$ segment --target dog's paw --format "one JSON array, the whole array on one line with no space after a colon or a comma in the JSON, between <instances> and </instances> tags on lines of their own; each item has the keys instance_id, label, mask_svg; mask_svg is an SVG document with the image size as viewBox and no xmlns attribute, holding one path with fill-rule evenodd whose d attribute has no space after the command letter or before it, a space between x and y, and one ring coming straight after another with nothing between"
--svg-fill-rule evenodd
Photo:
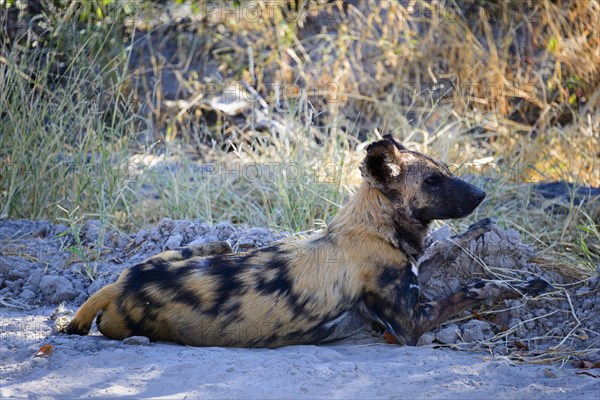
<instances>
[{"instance_id":1,"label":"dog's paw","mask_svg":"<svg viewBox=\"0 0 600 400\"><path fill-rule=\"evenodd\" d=\"M468 298L479 300L488 303L492 303L497 300L500 296L508 290L508 287L502 283L498 282L478 282L462 288L461 290L462 294Z\"/></svg>"},{"instance_id":2,"label":"dog's paw","mask_svg":"<svg viewBox=\"0 0 600 400\"><path fill-rule=\"evenodd\" d=\"M534 279L525 283L513 283L506 281L499 280L483 282L478 282L463 289L468 297L481 300L488 304L491 304L498 300L505 299L516 299L524 295L536 296L554 289L548 282L542 279Z\"/></svg>"},{"instance_id":3,"label":"dog's paw","mask_svg":"<svg viewBox=\"0 0 600 400\"><path fill-rule=\"evenodd\" d=\"M90 330L91 326L82 325L77 322L76 320L72 320L68 325L62 327L62 329L57 333L63 333L69 335L79 335L84 336L88 334Z\"/></svg>"}]
</instances>

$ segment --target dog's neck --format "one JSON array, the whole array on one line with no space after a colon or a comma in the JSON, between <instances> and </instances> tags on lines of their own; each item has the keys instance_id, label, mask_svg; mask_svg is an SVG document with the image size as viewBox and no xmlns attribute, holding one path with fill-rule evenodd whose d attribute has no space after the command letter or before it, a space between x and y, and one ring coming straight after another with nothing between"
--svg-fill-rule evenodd
<instances>
[{"instance_id":1,"label":"dog's neck","mask_svg":"<svg viewBox=\"0 0 600 400\"><path fill-rule=\"evenodd\" d=\"M337 235L346 235L358 238L363 234L377 237L403 252L409 260L414 262L423 252L423 241L429 225L416 220L410 216L406 207L392 202L380 191L363 182L357 192L332 220L328 227L328 232Z\"/></svg>"}]
</instances>

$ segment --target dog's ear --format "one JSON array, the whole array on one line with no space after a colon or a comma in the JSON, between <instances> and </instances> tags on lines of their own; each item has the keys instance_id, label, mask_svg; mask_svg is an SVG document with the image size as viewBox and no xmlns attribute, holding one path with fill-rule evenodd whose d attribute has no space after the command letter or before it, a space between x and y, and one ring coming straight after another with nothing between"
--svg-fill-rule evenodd
<instances>
[{"instance_id":1,"label":"dog's ear","mask_svg":"<svg viewBox=\"0 0 600 400\"><path fill-rule=\"evenodd\" d=\"M402 173L403 167L400 161L400 150L405 148L401 144L387 137L384 139L370 144L367 148L367 154L361 166L361 173L365 181L376 187L381 187L400 175Z\"/></svg>"},{"instance_id":2,"label":"dog's ear","mask_svg":"<svg viewBox=\"0 0 600 400\"><path fill-rule=\"evenodd\" d=\"M398 150L403 151L401 150L406 150L406 148L390 134L387 134L383 136L383 138L391 142L395 145Z\"/></svg>"}]
</instances>

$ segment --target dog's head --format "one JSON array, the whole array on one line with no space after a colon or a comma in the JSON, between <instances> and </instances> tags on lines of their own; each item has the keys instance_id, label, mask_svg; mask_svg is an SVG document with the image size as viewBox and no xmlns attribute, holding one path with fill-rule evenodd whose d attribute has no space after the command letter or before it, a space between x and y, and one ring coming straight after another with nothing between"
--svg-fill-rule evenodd
<instances>
[{"instance_id":1,"label":"dog's head","mask_svg":"<svg viewBox=\"0 0 600 400\"><path fill-rule=\"evenodd\" d=\"M407 150L390 135L385 135L384 139L373 143L367 147L367 154L361 166L362 175L368 185L381 191L396 207L401 208L412 218L426 224L435 219L446 219L466 217L482 202L486 195L484 191L454 176L445 165L417 152Z\"/></svg>"}]
</instances>

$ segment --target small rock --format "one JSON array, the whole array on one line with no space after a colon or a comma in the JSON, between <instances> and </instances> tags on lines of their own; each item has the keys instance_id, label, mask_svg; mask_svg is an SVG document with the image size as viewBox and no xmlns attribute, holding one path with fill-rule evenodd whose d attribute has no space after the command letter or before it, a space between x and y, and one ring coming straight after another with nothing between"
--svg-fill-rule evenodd
<instances>
[{"instance_id":1,"label":"small rock","mask_svg":"<svg viewBox=\"0 0 600 400\"><path fill-rule=\"evenodd\" d=\"M484 235L484 242L487 246L491 247L495 246L499 246L501 239L499 235L495 232L493 231L489 231L491 232L486 232Z\"/></svg>"},{"instance_id":2,"label":"small rock","mask_svg":"<svg viewBox=\"0 0 600 400\"><path fill-rule=\"evenodd\" d=\"M204 236L195 239L186 245L189 246L193 246L206 243L214 242L218 242L219 240L216 236L209 234Z\"/></svg>"},{"instance_id":3,"label":"small rock","mask_svg":"<svg viewBox=\"0 0 600 400\"><path fill-rule=\"evenodd\" d=\"M522 310L519 306L519 302L515 300L509 300L508 303L511 308L510 308L509 312L511 317L520 317L521 315Z\"/></svg>"},{"instance_id":4,"label":"small rock","mask_svg":"<svg viewBox=\"0 0 600 400\"><path fill-rule=\"evenodd\" d=\"M461 284L459 279L454 277L451 277L446 280L446 284L447 284L449 289L449 293L453 293L457 291L461 288Z\"/></svg>"},{"instance_id":5,"label":"small rock","mask_svg":"<svg viewBox=\"0 0 600 400\"><path fill-rule=\"evenodd\" d=\"M576 295L581 295L585 294L589 292L589 287L585 286L584 286L576 290Z\"/></svg>"},{"instance_id":6,"label":"small rock","mask_svg":"<svg viewBox=\"0 0 600 400\"><path fill-rule=\"evenodd\" d=\"M223 222L216 225L215 228L218 238L218 240L225 240L229 238L235 231L235 227L229 222Z\"/></svg>"},{"instance_id":7,"label":"small rock","mask_svg":"<svg viewBox=\"0 0 600 400\"><path fill-rule=\"evenodd\" d=\"M97 278L90 285L87 289L87 293L91 296L107 284L107 282L105 279Z\"/></svg>"},{"instance_id":8,"label":"small rock","mask_svg":"<svg viewBox=\"0 0 600 400\"><path fill-rule=\"evenodd\" d=\"M190 241L199 236L201 236L207 233L210 227L206 224L205 224L200 221L195 221L195 222L187 227L186 228L184 234L185 239L189 242Z\"/></svg>"},{"instance_id":9,"label":"small rock","mask_svg":"<svg viewBox=\"0 0 600 400\"><path fill-rule=\"evenodd\" d=\"M590 278L589 285L592 289L595 289L600 286L600 268L597 268L596 273Z\"/></svg>"},{"instance_id":10,"label":"small rock","mask_svg":"<svg viewBox=\"0 0 600 400\"><path fill-rule=\"evenodd\" d=\"M232 234L229 239L232 243L237 243L237 247L241 249L246 249L256 247L262 247L274 241L282 238L283 235L275 234L266 228L251 228L247 230L239 230Z\"/></svg>"},{"instance_id":11,"label":"small rock","mask_svg":"<svg viewBox=\"0 0 600 400\"><path fill-rule=\"evenodd\" d=\"M541 317L548 313L547 312L545 309L541 308L538 309L534 310L533 309L533 314L537 317Z\"/></svg>"},{"instance_id":12,"label":"small rock","mask_svg":"<svg viewBox=\"0 0 600 400\"><path fill-rule=\"evenodd\" d=\"M521 240L520 235L517 230L511 229L507 229L505 232L506 239L512 244L517 245L519 245Z\"/></svg>"},{"instance_id":13,"label":"small rock","mask_svg":"<svg viewBox=\"0 0 600 400\"><path fill-rule=\"evenodd\" d=\"M191 222L186 220L176 220L175 222L174 220L174 225L172 230L172 234L179 234L183 235L188 227L191 225Z\"/></svg>"},{"instance_id":14,"label":"small rock","mask_svg":"<svg viewBox=\"0 0 600 400\"><path fill-rule=\"evenodd\" d=\"M122 343L121 341L102 338L104 339L97 341L96 345L99 350L105 349L109 349L117 347L119 347Z\"/></svg>"},{"instance_id":15,"label":"small rock","mask_svg":"<svg viewBox=\"0 0 600 400\"><path fill-rule=\"evenodd\" d=\"M463 340L467 343L483 341L485 339L484 330L491 329L489 324L483 321L474 320L470 320L461 327L462 335Z\"/></svg>"},{"instance_id":16,"label":"small rock","mask_svg":"<svg viewBox=\"0 0 600 400\"><path fill-rule=\"evenodd\" d=\"M83 226L81 234L85 240L86 243L90 244L95 242L98 240L100 231L101 224L99 220L87 220Z\"/></svg>"},{"instance_id":17,"label":"small rock","mask_svg":"<svg viewBox=\"0 0 600 400\"><path fill-rule=\"evenodd\" d=\"M434 332L425 332L419 339L417 345L419 346L428 345L432 344L435 339L436 336Z\"/></svg>"},{"instance_id":18,"label":"small rock","mask_svg":"<svg viewBox=\"0 0 600 400\"><path fill-rule=\"evenodd\" d=\"M594 302L590 299L588 299L584 301L581 307L582 307L583 310L590 310L593 308L594 304Z\"/></svg>"},{"instance_id":19,"label":"small rock","mask_svg":"<svg viewBox=\"0 0 600 400\"><path fill-rule=\"evenodd\" d=\"M160 221L160 222L158 226L159 231L165 236L170 234L172 231L175 225L173 220L169 218L165 218Z\"/></svg>"},{"instance_id":20,"label":"small rock","mask_svg":"<svg viewBox=\"0 0 600 400\"><path fill-rule=\"evenodd\" d=\"M36 294L30 290L28 289L24 289L20 294L19 296L24 299L27 300L31 300L35 298L36 296Z\"/></svg>"},{"instance_id":21,"label":"small rock","mask_svg":"<svg viewBox=\"0 0 600 400\"><path fill-rule=\"evenodd\" d=\"M77 292L81 292L84 291L85 288L83 282L79 280L77 280L73 282L74 288Z\"/></svg>"},{"instance_id":22,"label":"small rock","mask_svg":"<svg viewBox=\"0 0 600 400\"><path fill-rule=\"evenodd\" d=\"M60 236L66 232L70 229L66 226L62 224L57 224L59 225L54 225L52 231L53 236L56 237Z\"/></svg>"},{"instance_id":23,"label":"small rock","mask_svg":"<svg viewBox=\"0 0 600 400\"><path fill-rule=\"evenodd\" d=\"M524 333L525 329L524 325L522 324L522 320L517 318L513 318L509 321L508 326L509 329L514 329L515 335L519 337L522 337Z\"/></svg>"},{"instance_id":24,"label":"small rock","mask_svg":"<svg viewBox=\"0 0 600 400\"><path fill-rule=\"evenodd\" d=\"M436 242L446 239L451 236L451 229L449 225L445 225L440 228L430 233L426 239L426 247L427 247Z\"/></svg>"},{"instance_id":25,"label":"small rock","mask_svg":"<svg viewBox=\"0 0 600 400\"><path fill-rule=\"evenodd\" d=\"M19 289L20 291L21 286L18 280L16 281L6 281L5 283L9 290L13 292L13 293L18 291Z\"/></svg>"},{"instance_id":26,"label":"small rock","mask_svg":"<svg viewBox=\"0 0 600 400\"><path fill-rule=\"evenodd\" d=\"M35 293L38 289L42 278L44 275L44 270L42 269L34 269L31 273L24 286L27 289Z\"/></svg>"},{"instance_id":27,"label":"small rock","mask_svg":"<svg viewBox=\"0 0 600 400\"><path fill-rule=\"evenodd\" d=\"M437 332L435 334L435 339L439 342L443 344L451 344L456 343L459 338L458 334L459 330L458 326L456 324L452 324L442 328Z\"/></svg>"},{"instance_id":28,"label":"small rock","mask_svg":"<svg viewBox=\"0 0 600 400\"><path fill-rule=\"evenodd\" d=\"M237 243L237 247L241 250L245 250L255 247L255 242L252 240L248 238L240 238Z\"/></svg>"},{"instance_id":29,"label":"small rock","mask_svg":"<svg viewBox=\"0 0 600 400\"><path fill-rule=\"evenodd\" d=\"M90 296L87 296L86 292L82 292L75 298L74 303L77 304L83 304L87 298Z\"/></svg>"},{"instance_id":30,"label":"small rock","mask_svg":"<svg viewBox=\"0 0 600 400\"><path fill-rule=\"evenodd\" d=\"M134 239L134 243L136 246L140 246L143 242L147 240L148 236L148 232L147 231L142 229L135 235Z\"/></svg>"},{"instance_id":31,"label":"small rock","mask_svg":"<svg viewBox=\"0 0 600 400\"><path fill-rule=\"evenodd\" d=\"M31 268L23 265L19 267L13 267L8 270L8 274L7 278L10 280L15 281L19 279L23 279L27 278L30 274L31 272Z\"/></svg>"},{"instance_id":32,"label":"small rock","mask_svg":"<svg viewBox=\"0 0 600 400\"><path fill-rule=\"evenodd\" d=\"M116 243L116 247L119 249L123 249L127 247L129 244L131 240L129 236L120 234L117 237Z\"/></svg>"},{"instance_id":33,"label":"small rock","mask_svg":"<svg viewBox=\"0 0 600 400\"><path fill-rule=\"evenodd\" d=\"M149 235L150 240L157 242L161 241L162 237L163 237L160 230L157 228L153 228L155 229L152 229Z\"/></svg>"},{"instance_id":34,"label":"small rock","mask_svg":"<svg viewBox=\"0 0 600 400\"><path fill-rule=\"evenodd\" d=\"M165 249L174 249L180 247L183 240L183 236L181 234L177 233L177 234L170 236L165 245Z\"/></svg>"},{"instance_id":35,"label":"small rock","mask_svg":"<svg viewBox=\"0 0 600 400\"><path fill-rule=\"evenodd\" d=\"M130 336L132 337L125 338L123 341L124 344L129 345L141 345L146 346L150 344L150 341L148 337L142 336Z\"/></svg>"},{"instance_id":36,"label":"small rock","mask_svg":"<svg viewBox=\"0 0 600 400\"><path fill-rule=\"evenodd\" d=\"M40 291L44 297L49 298L52 303L57 303L74 299L78 294L69 280L61 276L47 275L41 279L39 287Z\"/></svg>"}]
</instances>

